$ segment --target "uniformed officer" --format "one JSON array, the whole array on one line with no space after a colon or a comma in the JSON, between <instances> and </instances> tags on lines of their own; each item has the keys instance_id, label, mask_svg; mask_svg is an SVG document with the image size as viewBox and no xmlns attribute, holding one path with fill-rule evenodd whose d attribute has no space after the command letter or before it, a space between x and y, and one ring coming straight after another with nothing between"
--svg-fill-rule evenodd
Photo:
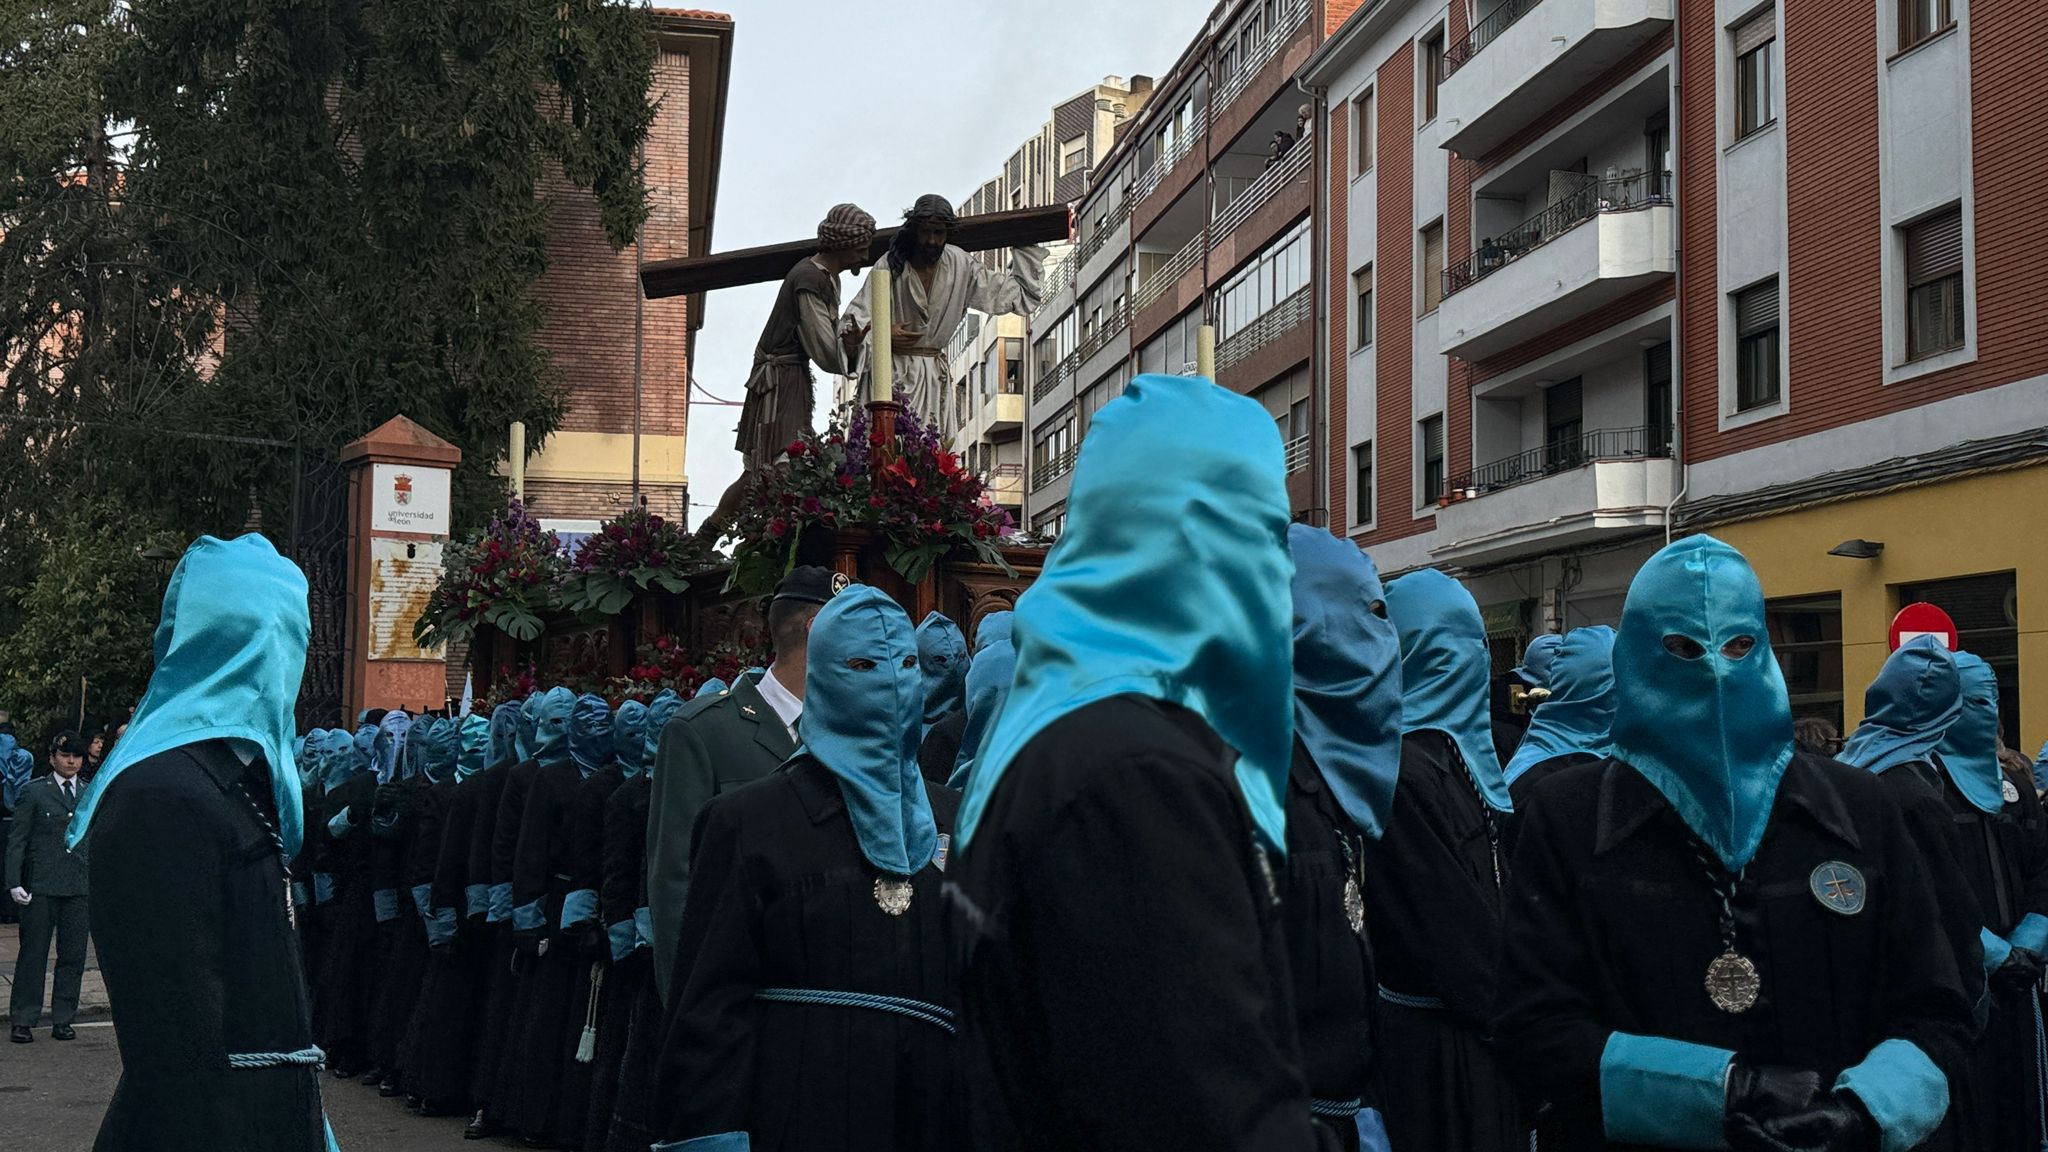
<instances>
[{"instance_id":1,"label":"uniformed officer","mask_svg":"<svg viewBox=\"0 0 2048 1152\"><path fill-rule=\"evenodd\" d=\"M1928 930L1942 915L1927 864L1893 799L1870 773L1795 750L1786 684L1770 647L1761 586L1740 553L1713 538L1697 535L1668 546L1646 562L1631 585L1613 653L1618 699L1609 759L1560 770L1533 790L1522 820L1507 913L1495 1029L1506 1067L1554 1111L1543 1145L1548 1149L1665 1148L1838 1152L1912 1149L1936 1131L1950 1103L1947 1077L1971 1028L1971 1009L1948 933Z\"/></svg>"},{"instance_id":2,"label":"uniformed officer","mask_svg":"<svg viewBox=\"0 0 2048 1152\"><path fill-rule=\"evenodd\" d=\"M675 942L688 887L691 833L699 812L712 796L772 773L797 748L796 725L803 709L806 641L811 621L832 595L834 575L820 566L796 567L778 586L768 608L768 629L775 657L765 672L743 674L727 691L693 700L678 710L662 732L651 787L647 840L649 904L657 989L667 1004L670 978L677 961Z\"/></svg>"},{"instance_id":3,"label":"uniformed officer","mask_svg":"<svg viewBox=\"0 0 2048 1152\"><path fill-rule=\"evenodd\" d=\"M85 742L73 731L59 736L51 755L52 773L28 783L20 792L6 846L4 885L21 918L20 943L12 987L10 1009L12 1042L29 1043L41 1013L45 978L53 936L56 944L56 969L50 1008L53 1040L74 1040L73 1025L86 958L88 929L87 860L83 850L74 852L65 844L65 833L84 789L79 775L84 762Z\"/></svg>"}]
</instances>

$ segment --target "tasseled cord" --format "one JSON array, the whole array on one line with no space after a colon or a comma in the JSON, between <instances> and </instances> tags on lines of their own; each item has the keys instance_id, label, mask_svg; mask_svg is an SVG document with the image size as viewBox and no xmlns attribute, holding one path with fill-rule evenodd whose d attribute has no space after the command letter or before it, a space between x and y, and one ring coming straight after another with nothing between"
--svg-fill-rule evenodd
<instances>
[{"instance_id":1,"label":"tasseled cord","mask_svg":"<svg viewBox=\"0 0 2048 1152\"><path fill-rule=\"evenodd\" d=\"M604 971L600 964L593 963L591 971L590 986L586 1009L586 1018L574 1059L580 1063L588 1064L594 1062L600 997L604 980Z\"/></svg>"}]
</instances>

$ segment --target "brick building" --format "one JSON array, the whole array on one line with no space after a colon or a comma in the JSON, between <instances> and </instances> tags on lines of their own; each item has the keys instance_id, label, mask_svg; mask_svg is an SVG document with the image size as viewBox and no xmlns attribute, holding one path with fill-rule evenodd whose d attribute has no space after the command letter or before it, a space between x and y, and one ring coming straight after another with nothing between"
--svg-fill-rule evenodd
<instances>
[{"instance_id":1,"label":"brick building","mask_svg":"<svg viewBox=\"0 0 2048 1152\"><path fill-rule=\"evenodd\" d=\"M568 390L568 411L559 429L527 460L526 501L549 526L567 532L590 531L598 521L631 506L635 484L653 511L682 523L687 519L686 445L689 374L696 333L703 325L702 296L645 301L638 285L637 263L709 251L732 52L733 21L726 14L656 7L651 11L660 45L650 95L659 109L644 146L650 213L635 244L615 253L602 231L593 199L552 174L540 191L555 207L547 266L537 288L547 309L541 338ZM633 446L638 427L637 472Z\"/></svg>"},{"instance_id":2,"label":"brick building","mask_svg":"<svg viewBox=\"0 0 2048 1152\"><path fill-rule=\"evenodd\" d=\"M1917 599L1942 604L2001 676L2007 739L2030 751L2048 735L2048 545L2037 531L2048 473L2048 341L2027 314L2048 283L2026 240L2048 208L2027 190L2048 172L2048 150L2025 127L2047 68L2048 33L2017 0L1862 0L1834 5L1707 0L1455 0L1446 7L1380 0L1353 14L1300 72L1319 97L1322 350L1329 523L1367 547L1390 574L1431 564L1460 574L1483 606L1502 663L1534 633L1617 619L1629 578L1668 534L1711 530L1751 556L1770 596L1770 626L1798 711L1855 724L1897 607Z\"/></svg>"}]
</instances>

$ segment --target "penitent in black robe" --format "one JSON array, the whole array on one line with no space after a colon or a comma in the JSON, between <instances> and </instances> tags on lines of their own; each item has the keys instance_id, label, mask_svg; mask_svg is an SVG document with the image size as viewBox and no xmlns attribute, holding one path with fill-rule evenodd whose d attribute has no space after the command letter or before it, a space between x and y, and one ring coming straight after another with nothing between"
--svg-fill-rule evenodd
<instances>
[{"instance_id":1,"label":"penitent in black robe","mask_svg":"<svg viewBox=\"0 0 2048 1152\"><path fill-rule=\"evenodd\" d=\"M642 980L634 994L620 1062L619 1078L606 1145L587 1148L584 1152L644 1152L655 1140L655 1103L653 1096L666 1015L653 974L654 953L643 939L637 953ZM647 835L652 788L651 773L645 773L623 785L608 806L608 817L630 822L638 833L636 840L617 839L618 866L633 869L630 879L636 900L636 913L648 907L647 866ZM608 838L606 851L608 883L614 866L614 842ZM632 861L624 859L629 843L636 845Z\"/></svg>"},{"instance_id":2,"label":"penitent in black robe","mask_svg":"<svg viewBox=\"0 0 2048 1152\"><path fill-rule=\"evenodd\" d=\"M953 1016L959 1004L945 933L941 870L935 862L913 876L908 907L892 915L877 900L879 873L863 855L837 779L809 756L800 756L781 772L712 799L699 814L692 856L692 878L678 942L675 994L658 1073L659 1137L669 1142L743 1131L760 1152L830 1149L834 1152L945 1152L970 1146L955 1135L958 1101ZM815 1001L817 993L880 997L927 1007L919 1014ZM927 786L939 832L950 834L959 796L947 789Z\"/></svg>"},{"instance_id":3,"label":"penitent in black robe","mask_svg":"<svg viewBox=\"0 0 2048 1152\"><path fill-rule=\"evenodd\" d=\"M604 801L597 838L602 842L596 880L599 891L599 927L603 931L608 964L591 1074L591 1092L582 1147L585 1152L604 1152L612 1130L627 1042L640 991L651 979L651 958L646 947L638 946L635 928L645 861L646 799L647 780L644 773L613 788Z\"/></svg>"},{"instance_id":4,"label":"penitent in black robe","mask_svg":"<svg viewBox=\"0 0 2048 1152\"><path fill-rule=\"evenodd\" d=\"M325 839L325 870L332 878L333 898L320 909L325 940L316 994L326 1032L321 1038L329 1071L340 1077L365 1071L370 1056L369 1025L377 987L377 934L371 873L371 835L369 830L377 785L374 773L361 771L341 783L329 795L326 807L328 817L348 813L338 836L325 820L305 833Z\"/></svg>"},{"instance_id":5,"label":"penitent in black robe","mask_svg":"<svg viewBox=\"0 0 2048 1152\"><path fill-rule=\"evenodd\" d=\"M1485 805L1454 743L1440 731L1425 730L1404 734L1394 805L1383 838L1366 846L1366 897L1379 985L1376 1081L1391 1144L1395 1149L1426 1148L1441 1152L1519 1152L1528 1145L1515 1094L1486 1039L1498 959L1505 864L1499 842L1503 819Z\"/></svg>"},{"instance_id":6,"label":"penitent in black robe","mask_svg":"<svg viewBox=\"0 0 2048 1152\"><path fill-rule=\"evenodd\" d=\"M422 775L393 785L390 810L373 813L372 828L373 880L378 891L390 891L395 905L393 919L378 925L385 959L380 967L379 984L371 1021L371 1067L383 1070L388 1078L403 1067L400 1050L420 992L427 955L424 924L415 907L412 888L430 880L445 795L436 797L431 780Z\"/></svg>"},{"instance_id":7,"label":"penitent in black robe","mask_svg":"<svg viewBox=\"0 0 2048 1152\"><path fill-rule=\"evenodd\" d=\"M508 1050L514 1039L520 991L535 958L516 948L509 914L510 900L493 897L493 901L506 905L506 917L490 924L495 931L491 963L492 979L484 1001L474 1101L493 1121L501 1121L510 1107L514 1090L505 1075L511 1063ZM473 838L473 851L481 837L482 868L489 890L511 891L524 805L540 763L528 759L505 767L490 821L483 820L481 814Z\"/></svg>"},{"instance_id":8,"label":"penitent in black robe","mask_svg":"<svg viewBox=\"0 0 2048 1152\"><path fill-rule=\"evenodd\" d=\"M1314 1123L1298 1038L1276 865L1255 839L1253 819L1234 774L1235 756L1195 713L1137 696L1117 696L1080 709L1049 724L1019 752L990 797L972 841L952 867L952 927L964 958L961 1059L973 1132L954 1146L983 1151L1228 1148L1299 1152L1342 1148L1334 1131Z\"/></svg>"},{"instance_id":9,"label":"penitent in black robe","mask_svg":"<svg viewBox=\"0 0 2048 1152\"><path fill-rule=\"evenodd\" d=\"M481 772L459 783L445 782L435 787L446 792L429 880L429 909L454 909L457 922L456 937L430 948L421 994L411 1024L403 1084L407 1092L438 1113L468 1108L477 1028L480 1022L477 1006L487 978L488 937L480 913L473 919L467 916L468 864L473 833L485 786Z\"/></svg>"},{"instance_id":10,"label":"penitent in black robe","mask_svg":"<svg viewBox=\"0 0 2048 1152\"><path fill-rule=\"evenodd\" d=\"M418 1059L419 1035L415 1026L426 987L430 957L426 926L432 910L431 896L454 785L453 779L435 783L420 775L411 791L401 909L405 927L401 930L400 945L378 1005L380 1025L392 1028L398 1038L387 1082L402 1087Z\"/></svg>"}]
</instances>

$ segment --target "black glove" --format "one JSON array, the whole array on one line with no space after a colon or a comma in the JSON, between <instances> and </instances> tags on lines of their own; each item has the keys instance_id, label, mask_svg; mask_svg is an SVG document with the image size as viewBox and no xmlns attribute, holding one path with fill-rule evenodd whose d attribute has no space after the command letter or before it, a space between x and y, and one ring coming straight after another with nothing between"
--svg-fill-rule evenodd
<instances>
[{"instance_id":1,"label":"black glove","mask_svg":"<svg viewBox=\"0 0 2048 1152\"><path fill-rule=\"evenodd\" d=\"M2027 948L2013 947L2005 960L1991 975L1991 981L1995 989L2001 992L2011 992L2029 989L2038 985L2042 977L2044 962L2041 954Z\"/></svg>"},{"instance_id":2,"label":"black glove","mask_svg":"<svg viewBox=\"0 0 2048 1152\"><path fill-rule=\"evenodd\" d=\"M1817 1072L1778 1066L1755 1066L1738 1063L1729 1069L1723 1129L1732 1152L1866 1152L1875 1146L1875 1126L1853 1095L1824 1090Z\"/></svg>"},{"instance_id":3,"label":"black glove","mask_svg":"<svg viewBox=\"0 0 2048 1152\"><path fill-rule=\"evenodd\" d=\"M567 932L567 942L577 956L584 959L595 960L607 954L606 937L592 921L572 926Z\"/></svg>"}]
</instances>

